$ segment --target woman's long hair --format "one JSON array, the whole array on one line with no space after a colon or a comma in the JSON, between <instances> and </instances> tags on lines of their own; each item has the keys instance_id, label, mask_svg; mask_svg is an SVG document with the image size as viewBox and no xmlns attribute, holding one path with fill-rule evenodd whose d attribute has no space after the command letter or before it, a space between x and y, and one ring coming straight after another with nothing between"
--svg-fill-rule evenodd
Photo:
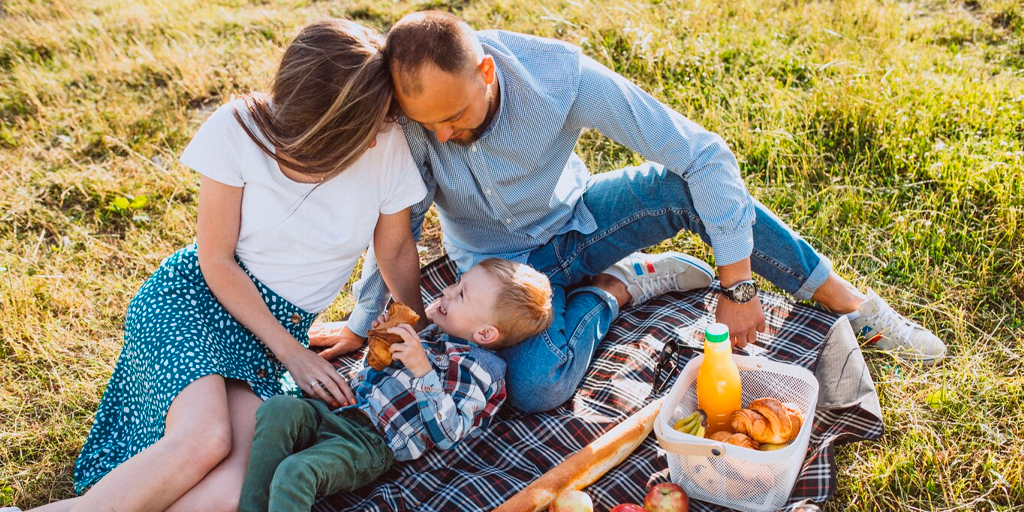
<instances>
[{"instance_id":1,"label":"woman's long hair","mask_svg":"<svg viewBox=\"0 0 1024 512\"><path fill-rule=\"evenodd\" d=\"M339 174L357 160L369 147L386 121L394 118L393 87L389 70L382 53L383 39L379 33L352 21L340 19L327 19L307 25L287 47L269 94L250 94L243 96L247 109L260 133L264 136L270 147L252 132L236 110L234 115L250 138L265 152L283 166L300 173L317 176L321 182Z\"/></svg>"}]
</instances>

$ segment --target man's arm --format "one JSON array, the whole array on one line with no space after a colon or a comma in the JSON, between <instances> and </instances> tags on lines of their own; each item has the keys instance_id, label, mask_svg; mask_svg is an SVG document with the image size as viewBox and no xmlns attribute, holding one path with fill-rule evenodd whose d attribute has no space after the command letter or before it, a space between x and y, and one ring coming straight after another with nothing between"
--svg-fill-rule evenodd
<instances>
[{"instance_id":1,"label":"man's arm","mask_svg":"<svg viewBox=\"0 0 1024 512\"><path fill-rule=\"evenodd\" d=\"M613 140L624 145L649 160L660 163L686 180L690 188L695 208L706 227L717 262L722 267L750 257L753 243L751 226L754 220L753 202L742 179L734 156L720 136L706 130L660 102L628 80L588 57L582 56L579 92L569 115L568 124L581 128L594 128Z\"/></svg>"},{"instance_id":2,"label":"man's arm","mask_svg":"<svg viewBox=\"0 0 1024 512\"><path fill-rule=\"evenodd\" d=\"M742 180L735 157L720 136L706 130L660 102L628 80L584 55L581 59L581 77L578 95L569 115L568 124L580 128L593 128L650 160L660 163L686 180L689 186L694 206L704 225L710 239L723 287L751 277L750 258L753 246L752 226L755 214L753 201ZM736 304L723 297L719 302L718 319L730 327L734 342L741 347L754 340L755 331L763 329L763 312L757 299L744 304Z\"/></svg>"}]
</instances>

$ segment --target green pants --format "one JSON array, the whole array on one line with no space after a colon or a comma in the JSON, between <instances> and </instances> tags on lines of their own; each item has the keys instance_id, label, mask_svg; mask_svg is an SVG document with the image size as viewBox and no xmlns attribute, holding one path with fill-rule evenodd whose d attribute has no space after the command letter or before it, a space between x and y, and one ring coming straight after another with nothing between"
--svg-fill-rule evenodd
<instances>
[{"instance_id":1,"label":"green pants","mask_svg":"<svg viewBox=\"0 0 1024 512\"><path fill-rule=\"evenodd\" d=\"M239 512L253 512L310 511L317 493L324 495L357 489L373 481L388 470L394 462L394 454L370 421L361 411L350 409L337 416L321 401L281 395L272 397L259 407L256 414L256 432L239 506Z\"/></svg>"}]
</instances>

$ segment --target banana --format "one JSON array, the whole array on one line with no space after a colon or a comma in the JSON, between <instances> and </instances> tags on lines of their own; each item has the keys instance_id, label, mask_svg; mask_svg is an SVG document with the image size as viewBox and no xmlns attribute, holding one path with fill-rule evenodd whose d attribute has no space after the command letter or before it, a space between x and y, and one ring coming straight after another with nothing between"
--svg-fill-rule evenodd
<instances>
[{"instance_id":1,"label":"banana","mask_svg":"<svg viewBox=\"0 0 1024 512\"><path fill-rule=\"evenodd\" d=\"M696 430L693 434L697 437L703 438L706 432L706 427L702 424L698 424L698 428Z\"/></svg>"},{"instance_id":2,"label":"banana","mask_svg":"<svg viewBox=\"0 0 1024 512\"><path fill-rule=\"evenodd\" d=\"M675 426L674 425L675 430L686 433L693 429L697 423L694 419L684 419L677 422Z\"/></svg>"},{"instance_id":3,"label":"banana","mask_svg":"<svg viewBox=\"0 0 1024 512\"><path fill-rule=\"evenodd\" d=\"M688 433L699 423L700 415L699 411L696 411L689 416L681 419L676 422L673 428L678 431Z\"/></svg>"}]
</instances>

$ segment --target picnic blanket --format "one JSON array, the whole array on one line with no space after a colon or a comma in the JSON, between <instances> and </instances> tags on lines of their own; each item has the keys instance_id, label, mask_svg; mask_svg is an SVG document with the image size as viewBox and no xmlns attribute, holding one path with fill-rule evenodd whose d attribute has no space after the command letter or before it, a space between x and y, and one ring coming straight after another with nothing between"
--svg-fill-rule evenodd
<instances>
[{"instance_id":1,"label":"picnic blanket","mask_svg":"<svg viewBox=\"0 0 1024 512\"><path fill-rule=\"evenodd\" d=\"M507 405L489 429L447 451L435 450L414 461L398 463L375 483L356 491L318 498L313 510L320 512L361 511L489 511L643 406L666 394L687 361L703 348L703 331L713 321L718 282L706 289L664 295L636 307L625 307L598 348L589 373L572 399L553 411L526 416ZM749 346L746 354L796 364L816 373L821 390L807 457L792 493L788 509L806 501L821 502L834 494L836 487L835 446L842 443L880 438L883 428L877 395L847 319L793 301L777 294L762 292L760 298L766 313L767 332L758 334L758 346ZM642 503L650 486L670 479L665 455L652 433L628 459L586 489L600 511L624 502ZM422 269L422 287L424 299L438 297L442 288L457 279L455 265L444 256ZM334 361L340 372L349 376L361 367L362 352ZM690 509L698 511L722 511L726 508L694 501Z\"/></svg>"}]
</instances>

